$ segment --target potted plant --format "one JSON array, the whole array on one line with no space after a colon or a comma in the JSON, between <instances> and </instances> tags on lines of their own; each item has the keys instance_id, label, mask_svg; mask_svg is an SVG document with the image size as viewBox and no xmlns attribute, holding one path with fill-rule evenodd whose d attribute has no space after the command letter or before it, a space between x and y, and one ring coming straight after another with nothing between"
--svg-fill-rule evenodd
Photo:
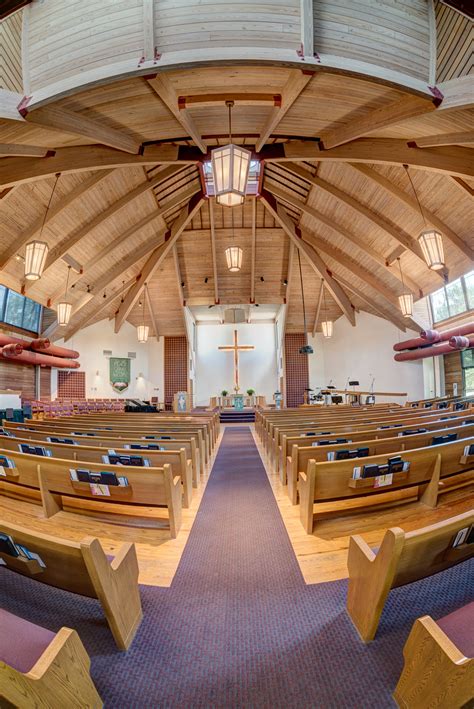
<instances>
[{"instance_id":1,"label":"potted plant","mask_svg":"<svg viewBox=\"0 0 474 709\"><path fill-rule=\"evenodd\" d=\"M251 396L255 394L255 390L251 388L247 389L247 393L250 397Z\"/></svg>"},{"instance_id":2,"label":"potted plant","mask_svg":"<svg viewBox=\"0 0 474 709\"><path fill-rule=\"evenodd\" d=\"M221 391L221 396L225 396L224 397L228 395L228 391L224 389L224 390Z\"/></svg>"}]
</instances>

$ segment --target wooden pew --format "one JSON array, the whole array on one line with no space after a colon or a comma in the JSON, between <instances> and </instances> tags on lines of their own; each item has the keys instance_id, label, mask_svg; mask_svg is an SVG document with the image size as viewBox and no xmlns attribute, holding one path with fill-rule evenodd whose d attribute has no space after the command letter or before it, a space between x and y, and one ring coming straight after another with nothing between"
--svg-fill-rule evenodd
<instances>
[{"instance_id":1,"label":"wooden pew","mask_svg":"<svg viewBox=\"0 0 474 709\"><path fill-rule=\"evenodd\" d=\"M292 504L296 505L298 501L298 488L299 472L307 470L309 460L313 459L318 463L329 461L328 454L343 450L353 450L359 448L368 449L367 457L390 453L395 454L402 451L431 446L431 442L434 437L450 434L455 434L458 440L472 438L474 434L474 424L450 426L448 431L444 428L428 430L427 432L405 436L392 436L399 429L392 429L388 431L379 432L387 435L371 438L366 433L365 440L354 441L351 435L350 442L318 446L304 446L305 439L299 439L298 443L293 443L290 454L286 459L286 476L280 476L282 481L287 480L287 492ZM285 448L296 439L292 438L285 441ZM352 459L363 463L365 457Z\"/></svg>"},{"instance_id":2,"label":"wooden pew","mask_svg":"<svg viewBox=\"0 0 474 709\"><path fill-rule=\"evenodd\" d=\"M147 440L135 432L129 434L112 430L94 430L74 428L57 430L53 427L55 422L49 421L49 428L37 428L28 422L22 423L2 421L2 427L6 430L24 438L47 441L49 437L72 438L78 445L87 441L101 447L113 448L134 443L143 444L155 442L169 450L174 450L178 447L186 447L189 441L191 448L189 456L193 462L193 467L197 472L197 477L204 473L206 463L205 452L202 442L202 434L198 432L177 433L171 432L161 435L156 433L156 438ZM85 435L90 433L94 435Z\"/></svg>"},{"instance_id":3,"label":"wooden pew","mask_svg":"<svg viewBox=\"0 0 474 709\"><path fill-rule=\"evenodd\" d=\"M39 707L66 707L76 709L99 709L104 705L90 676L90 659L76 631L65 627L54 633L0 609L0 705L4 706L3 700L10 706L26 709L35 709Z\"/></svg>"},{"instance_id":4,"label":"wooden pew","mask_svg":"<svg viewBox=\"0 0 474 709\"><path fill-rule=\"evenodd\" d=\"M97 599L100 603L117 646L125 651L132 642L142 619L142 612L138 581L139 570L134 543L123 543L114 558L109 560L97 538L87 537L78 543L44 534L0 519L0 532L9 535L15 544L19 544L40 557L43 566L35 559L17 558L0 551L0 557L8 569L43 583L84 596Z\"/></svg>"},{"instance_id":5,"label":"wooden pew","mask_svg":"<svg viewBox=\"0 0 474 709\"><path fill-rule=\"evenodd\" d=\"M474 511L472 510L438 523L410 532L397 528L388 529L377 552L373 551L360 536L351 536L348 554L349 582L347 600L347 611L359 634L364 642L370 642L375 636L385 602L391 589L428 577L474 556L474 544L465 543L453 548L454 541L461 530L468 529L474 524Z\"/></svg>"},{"instance_id":6,"label":"wooden pew","mask_svg":"<svg viewBox=\"0 0 474 709\"><path fill-rule=\"evenodd\" d=\"M96 446L83 445L84 439L80 441L81 445L60 444L37 440L29 438L25 439L18 437L13 438L0 434L0 448L17 452L21 444L42 446L50 451L53 457L83 463L93 462L98 464L102 462L102 457L107 454L108 450L113 450L115 454L126 456L133 454L138 455L149 461L151 467L160 468L167 464L171 466L173 476L180 476L183 488L183 507L188 508L192 500L193 476L192 460L187 458L185 449L164 451L150 450L136 451L124 448L112 447L106 449ZM122 474L129 466L114 466L118 474Z\"/></svg>"},{"instance_id":7,"label":"wooden pew","mask_svg":"<svg viewBox=\"0 0 474 709\"><path fill-rule=\"evenodd\" d=\"M353 460L345 460L322 463L316 463L314 459L309 460L306 472L299 472L300 519L306 532L311 535L314 525L314 514L325 513L328 505L338 511L346 510L351 507L365 507L385 503L393 498L400 500L415 496L428 507L436 507L439 492L470 484L474 479L473 460L463 458L464 447L473 439L466 439L436 446L401 452L403 460L411 463L408 471L395 473L389 485L377 487L377 478L370 477L357 479L352 478L354 467L372 464L382 465L387 462L388 455L380 455ZM455 478L457 473L466 473Z\"/></svg>"},{"instance_id":8,"label":"wooden pew","mask_svg":"<svg viewBox=\"0 0 474 709\"><path fill-rule=\"evenodd\" d=\"M404 668L393 696L401 709L427 709L431 707L448 707L452 709L467 708L474 695L474 602L473 602L435 622L428 614L416 620L404 648Z\"/></svg>"},{"instance_id":9,"label":"wooden pew","mask_svg":"<svg viewBox=\"0 0 474 709\"><path fill-rule=\"evenodd\" d=\"M83 465L72 464L72 460L65 460L20 453L0 449L0 453L11 458L15 465L15 469L5 468L4 475L0 477L0 490L6 494L28 499L40 499L45 516L49 518L60 511L70 503L93 512L100 507L101 513L115 515L128 515L131 509L139 513L142 508L152 507L161 513L166 509L168 517L156 516L157 521L168 523L172 539L176 537L181 526L182 499L180 478L173 475L169 463L162 468L118 467L113 465L90 463ZM124 487L112 485L108 486L108 495L94 495L88 482L71 481L70 468L85 468L95 473L108 472L128 477L129 486Z\"/></svg>"}]
</instances>

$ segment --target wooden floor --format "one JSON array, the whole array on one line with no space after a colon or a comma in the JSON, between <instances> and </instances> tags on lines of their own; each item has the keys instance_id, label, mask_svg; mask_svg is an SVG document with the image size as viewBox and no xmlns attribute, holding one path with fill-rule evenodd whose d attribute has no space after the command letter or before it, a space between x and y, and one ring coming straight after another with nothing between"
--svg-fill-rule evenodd
<instances>
[{"instance_id":1,"label":"wooden floor","mask_svg":"<svg viewBox=\"0 0 474 709\"><path fill-rule=\"evenodd\" d=\"M351 534L361 534L370 546L378 546L387 527L398 526L410 530L471 509L474 503L474 486L444 494L438 508L430 510L415 502L367 513L336 517L319 522L313 535L306 535L299 520L298 507L292 506L278 476L268 465L252 425L252 431L296 556L307 584L336 580L347 576L346 561L349 538ZM107 553L114 553L122 541L133 541L136 545L140 571L139 582L145 585L170 587L200 504L215 457L225 429L223 424L219 441L198 489L194 493L191 507L183 510L183 524L177 539L170 539L169 531L148 527L120 525L72 512L60 512L51 519L44 519L40 505L23 502L0 495L0 519L23 524L35 530L77 541L90 534L100 539Z\"/></svg>"}]
</instances>

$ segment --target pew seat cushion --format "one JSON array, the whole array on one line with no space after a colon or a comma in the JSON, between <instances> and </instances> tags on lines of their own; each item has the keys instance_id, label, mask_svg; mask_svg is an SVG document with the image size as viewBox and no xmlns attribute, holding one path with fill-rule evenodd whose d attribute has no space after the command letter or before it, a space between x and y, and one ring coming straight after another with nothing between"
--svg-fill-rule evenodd
<instances>
[{"instance_id":1,"label":"pew seat cushion","mask_svg":"<svg viewBox=\"0 0 474 709\"><path fill-rule=\"evenodd\" d=\"M446 635L466 658L474 658L474 601L465 606L438 620L437 623Z\"/></svg>"},{"instance_id":2,"label":"pew seat cushion","mask_svg":"<svg viewBox=\"0 0 474 709\"><path fill-rule=\"evenodd\" d=\"M31 670L55 637L55 633L12 614L0 608L0 660L19 672L27 673Z\"/></svg>"}]
</instances>

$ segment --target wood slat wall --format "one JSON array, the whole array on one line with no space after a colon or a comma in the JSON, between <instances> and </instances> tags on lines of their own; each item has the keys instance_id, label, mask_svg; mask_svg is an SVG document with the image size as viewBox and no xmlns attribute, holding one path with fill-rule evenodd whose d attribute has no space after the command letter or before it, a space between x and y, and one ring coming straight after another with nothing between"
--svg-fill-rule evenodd
<instances>
[{"instance_id":1,"label":"wood slat wall","mask_svg":"<svg viewBox=\"0 0 474 709\"><path fill-rule=\"evenodd\" d=\"M458 388L458 395L462 395L463 382L461 362L461 352L453 352L452 354L444 355L445 390L447 395L453 395L453 384L457 382Z\"/></svg>"},{"instance_id":2,"label":"wood slat wall","mask_svg":"<svg viewBox=\"0 0 474 709\"><path fill-rule=\"evenodd\" d=\"M44 400L45 399L51 400L51 368L47 367L40 367L40 398Z\"/></svg>"},{"instance_id":3,"label":"wood slat wall","mask_svg":"<svg viewBox=\"0 0 474 709\"><path fill-rule=\"evenodd\" d=\"M35 367L22 364L18 364L0 359L0 388L9 388L13 390L22 392L22 398L28 400L36 398L35 377ZM52 370L48 369L49 374Z\"/></svg>"},{"instance_id":4,"label":"wood slat wall","mask_svg":"<svg viewBox=\"0 0 474 709\"><path fill-rule=\"evenodd\" d=\"M164 395L166 407L170 409L172 406L174 394L179 391L187 391L188 384L187 367L187 360L188 352L186 336L179 336L175 337L164 337Z\"/></svg>"},{"instance_id":5,"label":"wood slat wall","mask_svg":"<svg viewBox=\"0 0 474 709\"><path fill-rule=\"evenodd\" d=\"M285 335L285 364L286 386L286 397L287 407L296 407L303 403L304 399L304 390L309 387L308 355L299 354L299 349L306 344L304 333L298 333L288 334Z\"/></svg>"},{"instance_id":6,"label":"wood slat wall","mask_svg":"<svg viewBox=\"0 0 474 709\"><path fill-rule=\"evenodd\" d=\"M445 81L467 75L473 71L474 63L472 48L474 40L474 24L465 16L440 2L436 2L437 51L437 82Z\"/></svg>"},{"instance_id":7,"label":"wood slat wall","mask_svg":"<svg viewBox=\"0 0 474 709\"><path fill-rule=\"evenodd\" d=\"M429 66L429 34L428 9L426 0L380 0L376 3L371 0L313 0L314 30L314 50L319 54L329 54L342 56L346 58L371 63L424 80L428 80Z\"/></svg>"},{"instance_id":8,"label":"wood slat wall","mask_svg":"<svg viewBox=\"0 0 474 709\"><path fill-rule=\"evenodd\" d=\"M21 48L22 16L23 12L20 11L10 16L0 23L0 89L4 89L21 93L23 90Z\"/></svg>"}]
</instances>

